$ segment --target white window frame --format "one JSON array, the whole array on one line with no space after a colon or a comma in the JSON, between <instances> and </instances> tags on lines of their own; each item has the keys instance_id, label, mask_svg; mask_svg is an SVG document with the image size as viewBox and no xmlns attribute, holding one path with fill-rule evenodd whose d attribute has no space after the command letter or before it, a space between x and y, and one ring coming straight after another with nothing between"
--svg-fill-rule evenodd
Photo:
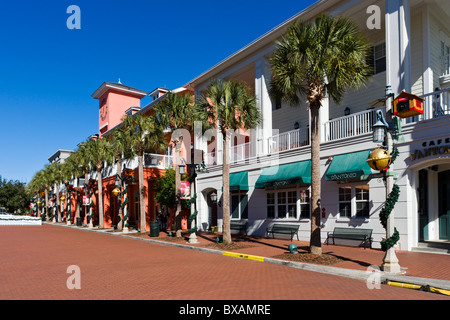
<instances>
[{"instance_id":1,"label":"white window frame","mask_svg":"<svg viewBox=\"0 0 450 320\"><path fill-rule=\"evenodd\" d=\"M370 185L362 183L356 183L352 184L346 184L338 185L337 200L337 204L338 220L341 221L359 220L368 221L370 218ZM368 187L368 200L357 200L357 196L356 189L358 187ZM350 201L341 201L339 196L340 192L340 188L351 188L351 196ZM368 209L368 216L357 216L357 203L367 203ZM350 202L350 209L351 207L350 217L345 215L341 215L340 208L340 204L344 202L346 203Z\"/></svg>"},{"instance_id":2,"label":"white window frame","mask_svg":"<svg viewBox=\"0 0 450 320\"><path fill-rule=\"evenodd\" d=\"M286 221L290 221L309 220L311 216L310 195L310 188L302 187L293 188L279 189L278 188L266 191L266 219L271 220ZM305 204L309 204L309 212L308 217L301 217L301 205ZM301 202L301 193L304 189L308 194L309 203L307 202ZM296 211L296 217L289 217L289 206L293 206L291 205L295 205ZM296 202L289 202L289 192L295 192L296 198ZM274 207L274 217L269 217L267 207ZM286 201L283 203L279 203L279 193L284 193ZM274 204L268 204L268 194L272 194L274 198ZM284 206L286 210L282 217L279 211L279 207Z\"/></svg>"},{"instance_id":3,"label":"white window frame","mask_svg":"<svg viewBox=\"0 0 450 320\"><path fill-rule=\"evenodd\" d=\"M247 191L240 191L238 192L230 192L230 219L234 221L237 221L243 219L248 219L248 212L249 208L248 204L249 200L248 193ZM238 210L238 217L236 218L233 217L233 196L237 196L239 197ZM247 216L246 218L242 218L243 209L242 207L243 203L242 201L242 197L247 197L247 208L246 206L247 212Z\"/></svg>"}]
</instances>

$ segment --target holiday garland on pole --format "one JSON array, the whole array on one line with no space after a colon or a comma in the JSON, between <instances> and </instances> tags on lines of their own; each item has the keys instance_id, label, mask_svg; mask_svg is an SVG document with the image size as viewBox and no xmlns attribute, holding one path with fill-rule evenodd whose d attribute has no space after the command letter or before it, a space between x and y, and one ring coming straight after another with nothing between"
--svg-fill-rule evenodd
<instances>
[{"instance_id":1,"label":"holiday garland on pole","mask_svg":"<svg viewBox=\"0 0 450 320\"><path fill-rule=\"evenodd\" d=\"M395 206L398 201L400 193L400 189L398 185L394 184L392 190L387 197L385 204L379 215L380 221L384 229L387 229L387 224L388 218ZM398 230L394 227L394 232L391 237L381 241L381 246L382 250L386 252L389 249L396 245L400 238ZM399 155L398 149L394 145L391 157L391 165Z\"/></svg>"},{"instance_id":2,"label":"holiday garland on pole","mask_svg":"<svg viewBox=\"0 0 450 320\"><path fill-rule=\"evenodd\" d=\"M124 198L124 200L122 203L123 216L124 226L126 228L128 228L128 218L129 216L127 206L129 200L128 197L128 186L125 185L125 187L121 194Z\"/></svg>"},{"instance_id":3,"label":"holiday garland on pole","mask_svg":"<svg viewBox=\"0 0 450 320\"><path fill-rule=\"evenodd\" d=\"M188 224L191 225L192 221L196 221L197 213L198 215L198 211L196 208L193 214L192 213L188 220ZM195 203L197 196L197 194L194 194L194 195L188 202L189 205L192 205L192 203ZM188 231L190 234L195 232L198 230L196 222L194 227L189 229Z\"/></svg>"}]
</instances>

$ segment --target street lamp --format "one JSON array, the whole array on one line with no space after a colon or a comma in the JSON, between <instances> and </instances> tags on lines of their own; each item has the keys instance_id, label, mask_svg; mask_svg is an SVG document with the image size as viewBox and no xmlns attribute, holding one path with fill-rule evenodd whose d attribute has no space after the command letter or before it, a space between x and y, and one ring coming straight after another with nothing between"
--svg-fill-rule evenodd
<instances>
[{"instance_id":1,"label":"street lamp","mask_svg":"<svg viewBox=\"0 0 450 320\"><path fill-rule=\"evenodd\" d=\"M376 113L377 117L377 121L373 127L373 142L382 142L386 150L374 150L371 154L372 163L377 170L384 171L384 176L386 191L386 200L393 189L394 181L392 169L389 166L391 162L391 158L388 151L393 144L392 137L390 131L390 127L384 118L382 111L378 110ZM387 248L387 250L383 259L382 267L384 272L397 274L400 273L400 266L393 247ZM392 237L395 231L393 214L390 214L387 219L386 224L386 239ZM393 94L390 92L392 87L388 86L386 88L386 113L391 119L392 113L391 111ZM386 164L386 170L379 170ZM384 162L383 166L379 165L382 162Z\"/></svg>"},{"instance_id":2,"label":"street lamp","mask_svg":"<svg viewBox=\"0 0 450 320\"><path fill-rule=\"evenodd\" d=\"M181 163L179 166L179 171L180 175L184 175L186 173L185 169L185 165Z\"/></svg>"},{"instance_id":3,"label":"street lamp","mask_svg":"<svg viewBox=\"0 0 450 320\"><path fill-rule=\"evenodd\" d=\"M373 131L373 142L378 143L376 142L380 142L385 143L386 133L389 128L389 126L385 120L383 114L381 110L376 111L377 121L372 127Z\"/></svg>"}]
</instances>

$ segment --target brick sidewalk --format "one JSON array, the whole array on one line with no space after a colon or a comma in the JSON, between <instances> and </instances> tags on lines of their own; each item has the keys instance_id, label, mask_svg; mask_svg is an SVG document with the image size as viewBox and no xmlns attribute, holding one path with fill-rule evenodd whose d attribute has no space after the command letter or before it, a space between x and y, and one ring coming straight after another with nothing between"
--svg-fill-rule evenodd
<instances>
[{"instance_id":1,"label":"brick sidewalk","mask_svg":"<svg viewBox=\"0 0 450 320\"><path fill-rule=\"evenodd\" d=\"M43 226L15 227L0 227L0 255L2 259L0 266L0 299L77 300L101 299L112 300L134 299L143 300L290 300L313 299L377 300L414 299L427 300L450 299L446 296L406 289L384 286L379 290L369 290L364 281L345 278L272 264L233 258L122 237L108 235L100 232L88 232L74 227L70 228L45 224ZM65 272L70 265L78 265L81 270L81 290L69 290L65 284L69 275ZM271 242L248 250L283 250L282 240Z\"/></svg>"},{"instance_id":2,"label":"brick sidewalk","mask_svg":"<svg viewBox=\"0 0 450 320\"><path fill-rule=\"evenodd\" d=\"M450 255L415 252L401 251L397 251L396 254L399 260L399 263L405 272L405 276L409 276L450 281ZM334 255L344 260L332 266L337 267L365 271L368 267L373 266L380 267L383 261L384 252L378 249L366 249L359 247L332 245L323 244L322 249L324 254ZM241 253L265 257L272 257L289 252L288 245L293 243L297 246L300 252L307 252L309 242L284 239L233 235L233 242L252 247L242 248L244 249L232 250ZM205 233L201 233L197 236L199 243L191 246L201 246L205 247L210 245L216 241L217 234ZM167 233L161 232L159 238L149 238L151 239L165 240ZM188 245L187 240L187 235L185 235L184 240L179 242ZM134 236L148 238L148 234L142 235L134 234Z\"/></svg>"}]
</instances>

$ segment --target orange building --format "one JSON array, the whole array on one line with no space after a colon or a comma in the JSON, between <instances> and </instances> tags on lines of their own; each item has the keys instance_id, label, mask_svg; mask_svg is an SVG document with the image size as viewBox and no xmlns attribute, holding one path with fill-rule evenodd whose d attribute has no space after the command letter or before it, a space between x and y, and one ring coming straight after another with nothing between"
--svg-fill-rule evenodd
<instances>
[{"instance_id":1,"label":"orange building","mask_svg":"<svg viewBox=\"0 0 450 320\"><path fill-rule=\"evenodd\" d=\"M99 137L107 136L113 128L121 125L121 121L124 116L139 113L147 116L153 112L152 107L164 99L164 95L171 90L158 88L149 93L119 83L104 82L95 92L92 97L99 100ZM144 154L144 181L145 196L146 230L150 231L150 222L155 220L156 216L162 208L154 201L154 187L157 179L165 174L166 170L173 167L173 149L170 143L167 149L164 154ZM104 215L104 227L116 226L119 221L119 200L113 193L117 172L115 163L103 170L102 178ZM141 230L140 221L139 186L138 163L137 158L122 161L122 169L126 168L132 170L134 174L134 182L128 185L128 198L129 226ZM191 142L187 139L183 142L181 157L187 158L191 151ZM98 190L96 190L93 197L94 207L94 224L98 224ZM186 210L182 215L182 229L188 229L187 220L190 213ZM147 106L141 107L141 100L148 95L153 99ZM185 88L179 88L171 92L178 93L188 93L193 94L192 90ZM167 226L172 225L174 213L172 209ZM85 207L83 221L87 225L87 211ZM166 138L170 141L171 132L166 132Z\"/></svg>"}]
</instances>

